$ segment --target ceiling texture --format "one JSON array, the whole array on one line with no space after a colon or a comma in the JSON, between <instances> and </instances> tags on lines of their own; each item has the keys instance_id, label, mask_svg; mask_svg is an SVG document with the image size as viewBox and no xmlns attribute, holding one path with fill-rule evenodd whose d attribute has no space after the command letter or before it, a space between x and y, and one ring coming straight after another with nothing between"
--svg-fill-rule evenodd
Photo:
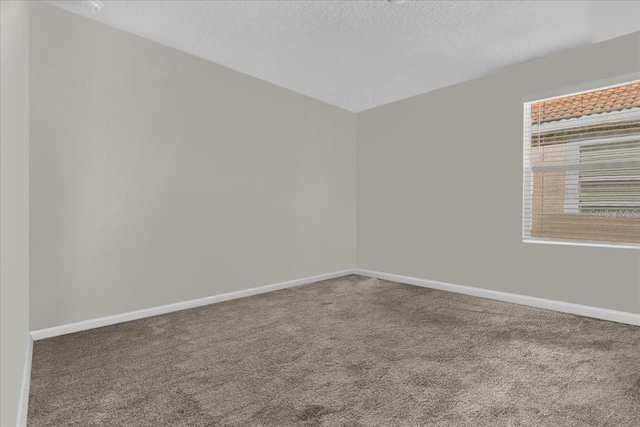
<instances>
[{"instance_id":1,"label":"ceiling texture","mask_svg":"<svg viewBox=\"0 0 640 427\"><path fill-rule=\"evenodd\" d=\"M357 112L488 74L512 66L570 49L603 41L640 30L640 1L408 1L395 5L385 0L355 1L308 0L288 1L127 1L105 0L102 12L93 13L77 1L46 1L89 18L348 110Z\"/></svg>"}]
</instances>

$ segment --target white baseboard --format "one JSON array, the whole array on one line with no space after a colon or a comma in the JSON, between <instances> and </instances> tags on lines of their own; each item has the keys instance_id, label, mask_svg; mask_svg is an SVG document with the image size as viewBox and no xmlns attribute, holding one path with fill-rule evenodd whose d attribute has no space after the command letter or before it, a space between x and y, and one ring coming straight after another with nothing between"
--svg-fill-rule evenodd
<instances>
[{"instance_id":1,"label":"white baseboard","mask_svg":"<svg viewBox=\"0 0 640 427\"><path fill-rule=\"evenodd\" d=\"M22 384L21 388L16 425L19 427L26 427L27 425L28 405L31 373L33 346L33 339L29 336L26 352L26 357L23 372Z\"/></svg>"},{"instance_id":2,"label":"white baseboard","mask_svg":"<svg viewBox=\"0 0 640 427\"><path fill-rule=\"evenodd\" d=\"M640 314L631 313L545 299L466 286L387 273L356 268L354 274L429 288L469 295L518 304L539 308L546 309L605 320L633 325L640 326Z\"/></svg>"},{"instance_id":3,"label":"white baseboard","mask_svg":"<svg viewBox=\"0 0 640 427\"><path fill-rule=\"evenodd\" d=\"M264 286L237 291L191 300L145 309L63 325L31 331L32 340L38 340L82 331L163 314L235 299L278 290L354 274L355 270L344 270L335 272L277 283Z\"/></svg>"},{"instance_id":4,"label":"white baseboard","mask_svg":"<svg viewBox=\"0 0 640 427\"><path fill-rule=\"evenodd\" d=\"M344 276L351 274L355 274L424 287L486 298L595 318L599 319L640 326L640 314L624 312L558 301L447 283L388 273L356 268L263 286L171 304L89 320L85 321L32 331L31 336L33 340L38 340L120 323L225 301L297 286Z\"/></svg>"}]
</instances>

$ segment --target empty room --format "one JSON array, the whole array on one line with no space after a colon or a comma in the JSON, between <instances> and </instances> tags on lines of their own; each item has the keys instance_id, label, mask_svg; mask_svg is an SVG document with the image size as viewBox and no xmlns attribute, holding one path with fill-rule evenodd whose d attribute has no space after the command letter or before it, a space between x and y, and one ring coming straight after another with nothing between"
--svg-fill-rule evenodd
<instances>
[{"instance_id":1,"label":"empty room","mask_svg":"<svg viewBox=\"0 0 640 427\"><path fill-rule=\"evenodd\" d=\"M1 426L238 426L360 426L367 427L456 426L640 426L640 1L334 1L0 0L1 82Z\"/></svg>"}]
</instances>

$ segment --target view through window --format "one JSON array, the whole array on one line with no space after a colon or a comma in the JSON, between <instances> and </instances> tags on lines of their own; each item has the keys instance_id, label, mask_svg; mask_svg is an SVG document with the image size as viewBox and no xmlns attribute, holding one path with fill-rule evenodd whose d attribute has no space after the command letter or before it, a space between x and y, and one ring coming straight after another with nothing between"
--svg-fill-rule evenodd
<instances>
[{"instance_id":1,"label":"view through window","mask_svg":"<svg viewBox=\"0 0 640 427\"><path fill-rule=\"evenodd\" d=\"M525 103L524 186L523 238L526 241L566 242L631 246L640 248L640 81L572 95Z\"/></svg>"}]
</instances>

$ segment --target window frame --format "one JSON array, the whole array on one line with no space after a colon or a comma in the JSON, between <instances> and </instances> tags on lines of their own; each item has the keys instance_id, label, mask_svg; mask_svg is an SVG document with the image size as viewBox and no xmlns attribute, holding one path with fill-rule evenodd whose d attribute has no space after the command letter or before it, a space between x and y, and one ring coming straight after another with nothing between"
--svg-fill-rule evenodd
<instances>
[{"instance_id":1,"label":"window frame","mask_svg":"<svg viewBox=\"0 0 640 427\"><path fill-rule=\"evenodd\" d=\"M533 219L531 213L527 214L527 209L532 209L533 194L534 188L532 184L533 172L530 155L531 143L531 134L527 136L527 124L531 117L531 104L563 97L576 96L581 94L640 82L640 72L614 78L556 90L543 94L523 97L523 121L522 125L523 135L522 206L521 240L523 244L530 243L576 246L599 247L640 250L640 243L618 242L598 240L575 240L570 238L544 237L531 236L532 224ZM589 141L581 142L576 145L594 143ZM532 182L527 183L528 173ZM569 213L565 215L573 215Z\"/></svg>"}]
</instances>

